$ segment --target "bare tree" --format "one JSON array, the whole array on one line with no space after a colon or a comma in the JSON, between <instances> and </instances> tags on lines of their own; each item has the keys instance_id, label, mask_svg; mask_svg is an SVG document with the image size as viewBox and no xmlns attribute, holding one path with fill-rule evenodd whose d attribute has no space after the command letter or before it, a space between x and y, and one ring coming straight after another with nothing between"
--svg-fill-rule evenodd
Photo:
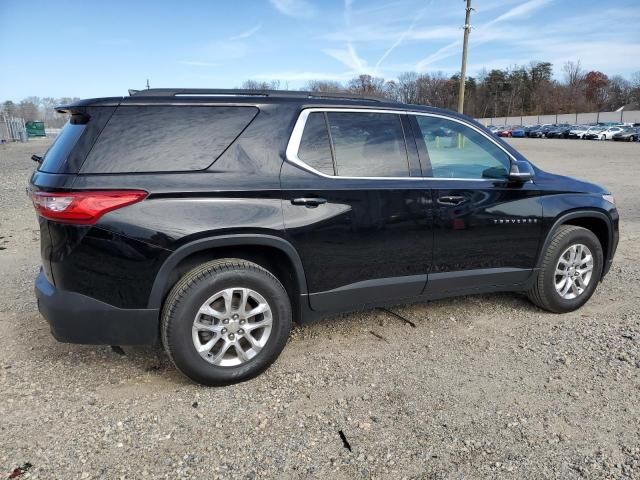
<instances>
[{"instance_id":1,"label":"bare tree","mask_svg":"<svg viewBox=\"0 0 640 480\"><path fill-rule=\"evenodd\" d=\"M582 100L584 98L585 78L585 73L582 69L580 60L575 61L577 62L568 61L563 65L562 69L564 73L564 81L566 88L566 92L565 107L567 111L578 111L584 107Z\"/></svg>"},{"instance_id":2,"label":"bare tree","mask_svg":"<svg viewBox=\"0 0 640 480\"><path fill-rule=\"evenodd\" d=\"M280 89L280 80L265 81L247 80L242 83L241 88L249 90L276 90Z\"/></svg>"},{"instance_id":3,"label":"bare tree","mask_svg":"<svg viewBox=\"0 0 640 480\"><path fill-rule=\"evenodd\" d=\"M41 116L39 106L39 98L35 97L29 97L21 101L18 105L17 111L17 115L23 118L24 120L29 121L41 120Z\"/></svg>"},{"instance_id":4,"label":"bare tree","mask_svg":"<svg viewBox=\"0 0 640 480\"><path fill-rule=\"evenodd\" d=\"M398 100L407 103L415 104L418 103L418 95L417 82L418 74L414 72L406 72L399 75L398 80Z\"/></svg>"},{"instance_id":5,"label":"bare tree","mask_svg":"<svg viewBox=\"0 0 640 480\"><path fill-rule=\"evenodd\" d=\"M349 83L349 89L351 92L363 95L384 95L385 91L384 90L385 82L383 78L376 77L366 74L362 74L354 78Z\"/></svg>"},{"instance_id":6,"label":"bare tree","mask_svg":"<svg viewBox=\"0 0 640 480\"><path fill-rule=\"evenodd\" d=\"M338 93L346 91L346 89L343 85L336 81L328 80L312 80L306 83L305 90L313 92Z\"/></svg>"}]
</instances>

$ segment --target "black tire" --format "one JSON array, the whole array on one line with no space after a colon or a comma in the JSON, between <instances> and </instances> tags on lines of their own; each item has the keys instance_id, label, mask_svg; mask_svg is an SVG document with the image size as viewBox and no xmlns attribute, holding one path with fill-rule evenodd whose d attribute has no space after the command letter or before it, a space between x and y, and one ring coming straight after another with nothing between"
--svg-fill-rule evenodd
<instances>
[{"instance_id":1,"label":"black tire","mask_svg":"<svg viewBox=\"0 0 640 480\"><path fill-rule=\"evenodd\" d=\"M200 265L183 276L173 287L164 304L161 320L161 335L164 348L177 369L194 381L207 386L222 386L240 382L253 378L267 369L276 359L286 345L292 322L291 303L286 291L278 279L268 271L255 263L240 259L220 259ZM228 288L242 288L249 288L262 295L272 309L272 326L270 335L265 345L253 358L237 366L218 366L210 363L197 353L192 337L192 327L196 314L205 301L214 294Z\"/></svg>"},{"instance_id":2,"label":"black tire","mask_svg":"<svg viewBox=\"0 0 640 480\"><path fill-rule=\"evenodd\" d=\"M603 253L601 245L594 233L585 228L569 225L562 225L556 230L544 255L541 267L528 293L529 299L540 308L556 313L563 313L573 311L583 306L592 295L601 277L603 266ZM565 299L555 290L555 270L561 255L569 246L580 243L586 246L591 250L593 258L593 269L592 276L583 293L574 299Z\"/></svg>"}]
</instances>

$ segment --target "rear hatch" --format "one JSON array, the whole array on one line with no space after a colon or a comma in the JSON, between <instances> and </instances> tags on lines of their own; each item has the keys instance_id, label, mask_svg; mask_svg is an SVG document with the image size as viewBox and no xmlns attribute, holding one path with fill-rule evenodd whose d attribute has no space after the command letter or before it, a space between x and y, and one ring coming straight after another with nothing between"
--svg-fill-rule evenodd
<instances>
[{"instance_id":1,"label":"rear hatch","mask_svg":"<svg viewBox=\"0 0 640 480\"><path fill-rule=\"evenodd\" d=\"M88 154L100 133L115 110L117 103L104 106L79 106L59 107L58 112L69 114L69 120L43 157L38 167L31 176L30 183L31 197L36 192L57 192L71 189L78 173ZM51 267L51 260L57 245L61 242L53 241L52 233L50 229L50 221L38 215L40 229L41 253L43 269L49 281L55 284Z\"/></svg>"}]
</instances>

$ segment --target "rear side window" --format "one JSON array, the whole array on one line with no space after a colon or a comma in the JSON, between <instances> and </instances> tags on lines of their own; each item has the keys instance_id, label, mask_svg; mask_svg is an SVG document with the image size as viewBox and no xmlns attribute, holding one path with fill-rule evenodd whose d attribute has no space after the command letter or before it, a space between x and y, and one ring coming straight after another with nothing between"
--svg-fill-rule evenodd
<instances>
[{"instance_id":1,"label":"rear side window","mask_svg":"<svg viewBox=\"0 0 640 480\"><path fill-rule=\"evenodd\" d=\"M298 151L298 158L316 170L325 174L352 177L409 177L409 168L405 140L400 116L396 114L357 112L327 112L311 112L307 119Z\"/></svg>"},{"instance_id":2,"label":"rear side window","mask_svg":"<svg viewBox=\"0 0 640 480\"><path fill-rule=\"evenodd\" d=\"M336 112L327 112L331 137L334 147L336 168L338 176L371 177L404 177L409 176L408 160L403 131L399 115L382 113Z\"/></svg>"},{"instance_id":3,"label":"rear side window","mask_svg":"<svg viewBox=\"0 0 640 480\"><path fill-rule=\"evenodd\" d=\"M87 121L83 121L82 116L72 116L69 121L63 128L56 138L54 142L45 154L38 170L49 173L56 173L63 172L65 168L65 164L69 155L85 130Z\"/></svg>"},{"instance_id":4,"label":"rear side window","mask_svg":"<svg viewBox=\"0 0 640 480\"><path fill-rule=\"evenodd\" d=\"M157 106L121 106L115 112L95 144L82 168L81 173L120 173L186 171L202 170L212 164L237 137L258 113L258 109L254 107Z\"/></svg>"}]
</instances>

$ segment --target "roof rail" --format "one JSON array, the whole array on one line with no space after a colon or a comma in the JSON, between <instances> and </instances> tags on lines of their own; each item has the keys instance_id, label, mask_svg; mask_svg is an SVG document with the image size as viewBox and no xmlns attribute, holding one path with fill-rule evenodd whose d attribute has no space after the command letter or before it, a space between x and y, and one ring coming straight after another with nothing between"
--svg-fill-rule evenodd
<instances>
[{"instance_id":1,"label":"roof rail","mask_svg":"<svg viewBox=\"0 0 640 480\"><path fill-rule=\"evenodd\" d=\"M129 95L137 97L195 96L249 96L297 98L325 98L334 99L367 100L381 102L398 103L397 101L377 96L352 94L347 92L321 92L278 90L227 89L177 88L153 88L155 89L135 90L129 90Z\"/></svg>"}]
</instances>

